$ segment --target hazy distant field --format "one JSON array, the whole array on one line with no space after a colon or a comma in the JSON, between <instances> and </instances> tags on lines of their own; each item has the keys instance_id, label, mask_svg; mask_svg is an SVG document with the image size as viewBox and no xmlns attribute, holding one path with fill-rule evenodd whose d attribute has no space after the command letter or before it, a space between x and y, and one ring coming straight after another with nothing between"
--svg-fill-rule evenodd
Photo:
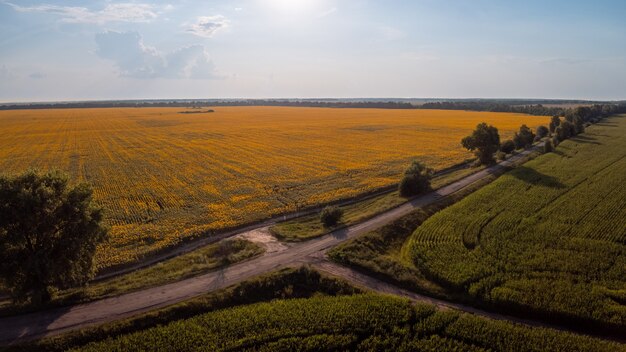
<instances>
[{"instance_id":1,"label":"hazy distant field","mask_svg":"<svg viewBox=\"0 0 626 352\"><path fill-rule=\"evenodd\" d=\"M150 251L174 244L182 238L201 234L314 204L351 196L396 182L409 160L416 158L437 169L468 159L472 155L461 148L459 141L483 120L498 127L503 137L509 137L523 122L533 127L548 123L548 117L495 113L433 110L390 110L261 107L220 107L212 114L180 114L181 108L130 108L0 111L0 171L5 172L21 172L31 167L44 168L56 167L69 172L73 179L87 180L94 185L96 200L107 209L107 222L111 227L112 241L97 252L100 267L133 260Z\"/></svg>"}]
</instances>

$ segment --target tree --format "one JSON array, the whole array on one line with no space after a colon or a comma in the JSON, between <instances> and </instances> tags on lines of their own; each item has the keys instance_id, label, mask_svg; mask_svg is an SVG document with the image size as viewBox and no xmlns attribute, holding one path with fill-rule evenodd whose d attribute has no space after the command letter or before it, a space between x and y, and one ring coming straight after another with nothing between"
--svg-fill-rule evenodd
<instances>
[{"instance_id":1,"label":"tree","mask_svg":"<svg viewBox=\"0 0 626 352\"><path fill-rule=\"evenodd\" d=\"M573 121L573 124L575 128L576 134L584 133L585 128L584 123L585 123L583 119L580 117L576 116Z\"/></svg>"},{"instance_id":2,"label":"tree","mask_svg":"<svg viewBox=\"0 0 626 352\"><path fill-rule=\"evenodd\" d=\"M557 127L560 125L561 121L559 117L557 116L553 116L551 119L549 126L549 129L550 133L554 133Z\"/></svg>"},{"instance_id":3,"label":"tree","mask_svg":"<svg viewBox=\"0 0 626 352\"><path fill-rule=\"evenodd\" d=\"M476 128L470 136L463 138L461 142L462 146L471 151L475 152L481 163L486 165L494 163L493 154L500 148L500 139L497 128L494 127L483 122L483 123L478 124Z\"/></svg>"},{"instance_id":4,"label":"tree","mask_svg":"<svg viewBox=\"0 0 626 352\"><path fill-rule=\"evenodd\" d=\"M520 127L519 132L516 132L513 140L517 149L527 148L531 146L535 138L535 135L530 128L528 128L525 124Z\"/></svg>"},{"instance_id":5,"label":"tree","mask_svg":"<svg viewBox=\"0 0 626 352\"><path fill-rule=\"evenodd\" d=\"M536 133L538 138L541 139L547 136L549 133L550 132L548 128L542 125L538 127L537 128Z\"/></svg>"},{"instance_id":6,"label":"tree","mask_svg":"<svg viewBox=\"0 0 626 352\"><path fill-rule=\"evenodd\" d=\"M425 192L431 190L430 180L433 174L433 170L428 168L419 162L414 160L405 172L404 176L399 185L399 192L402 197L411 197Z\"/></svg>"},{"instance_id":7,"label":"tree","mask_svg":"<svg viewBox=\"0 0 626 352\"><path fill-rule=\"evenodd\" d=\"M565 139L570 138L574 136L576 136L577 132L575 125L569 121L564 121L562 124L563 129L565 130Z\"/></svg>"},{"instance_id":8,"label":"tree","mask_svg":"<svg viewBox=\"0 0 626 352\"><path fill-rule=\"evenodd\" d=\"M343 210L335 206L327 206L320 212L320 219L322 223L325 227L331 227L337 225L341 219L343 215Z\"/></svg>"},{"instance_id":9,"label":"tree","mask_svg":"<svg viewBox=\"0 0 626 352\"><path fill-rule=\"evenodd\" d=\"M513 141L509 139L503 142L500 148L501 151L507 154L509 154L515 150L515 145Z\"/></svg>"},{"instance_id":10,"label":"tree","mask_svg":"<svg viewBox=\"0 0 626 352\"><path fill-rule=\"evenodd\" d=\"M92 190L87 184L79 184L72 187L68 185L68 178L57 172L42 174L32 170L21 175L9 177L0 176L0 274L0 278L17 302L30 300L32 304L38 304L50 301L53 289L64 289L85 284L94 275L93 258L97 245L106 239L107 231L101 224L103 211L92 204Z\"/></svg>"},{"instance_id":11,"label":"tree","mask_svg":"<svg viewBox=\"0 0 626 352\"><path fill-rule=\"evenodd\" d=\"M567 121L563 121L560 126L557 127L555 131L555 135L559 142L563 141L567 139L576 135L576 127L571 122Z\"/></svg>"},{"instance_id":12,"label":"tree","mask_svg":"<svg viewBox=\"0 0 626 352\"><path fill-rule=\"evenodd\" d=\"M592 117L593 113L593 111L591 107L587 106L579 106L574 110L573 117L574 120L577 117L581 119L584 122L588 120ZM569 122L573 122L573 119L572 121Z\"/></svg>"}]
</instances>

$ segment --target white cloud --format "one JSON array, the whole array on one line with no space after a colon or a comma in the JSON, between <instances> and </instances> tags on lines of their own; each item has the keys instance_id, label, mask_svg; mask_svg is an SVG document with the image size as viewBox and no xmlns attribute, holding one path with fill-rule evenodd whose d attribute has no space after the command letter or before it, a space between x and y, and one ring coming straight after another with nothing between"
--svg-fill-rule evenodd
<instances>
[{"instance_id":1,"label":"white cloud","mask_svg":"<svg viewBox=\"0 0 626 352\"><path fill-rule=\"evenodd\" d=\"M154 6L149 4L135 3L116 3L108 4L100 10L91 10L85 7L62 6L45 4L30 6L21 6L10 3L6 3L19 12L34 12L47 13L60 16L62 21L68 23L90 23L103 24L109 22L149 22L155 19L158 15Z\"/></svg>"},{"instance_id":2,"label":"white cloud","mask_svg":"<svg viewBox=\"0 0 626 352\"><path fill-rule=\"evenodd\" d=\"M220 15L214 16L204 16L198 17L195 23L190 24L188 23L183 25L186 27L186 32L202 37L207 38L211 38L218 31L228 27L230 22L225 17Z\"/></svg>"},{"instance_id":3,"label":"white cloud","mask_svg":"<svg viewBox=\"0 0 626 352\"><path fill-rule=\"evenodd\" d=\"M112 60L120 70L120 75L123 76L141 78L148 78L156 76L165 66L164 60L155 48L144 45L142 38L137 32L123 32L108 31L96 34L95 40L98 47L96 54L103 58Z\"/></svg>"},{"instance_id":4,"label":"white cloud","mask_svg":"<svg viewBox=\"0 0 626 352\"><path fill-rule=\"evenodd\" d=\"M144 44L141 36L135 32L121 32L107 31L96 35L96 42L98 46L97 55L105 59L112 60L119 70L120 76L138 78L179 78L202 79L217 79L221 78L215 71L215 67L209 55L204 46L196 45L181 48L163 55L154 48Z\"/></svg>"}]
</instances>

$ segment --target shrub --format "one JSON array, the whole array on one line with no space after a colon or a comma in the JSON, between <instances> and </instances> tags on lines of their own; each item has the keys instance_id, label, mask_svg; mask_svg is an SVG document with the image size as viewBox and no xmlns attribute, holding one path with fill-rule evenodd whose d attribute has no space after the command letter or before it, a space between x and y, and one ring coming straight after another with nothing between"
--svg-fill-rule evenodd
<instances>
[{"instance_id":1,"label":"shrub","mask_svg":"<svg viewBox=\"0 0 626 352\"><path fill-rule=\"evenodd\" d=\"M497 159L502 161L506 159L506 153L502 152L503 151L499 151L497 152L496 153L496 157Z\"/></svg>"},{"instance_id":2,"label":"shrub","mask_svg":"<svg viewBox=\"0 0 626 352\"><path fill-rule=\"evenodd\" d=\"M337 225L341 219L343 215L343 210L336 206L327 206L321 211L320 215L320 219L322 223L325 227L331 227Z\"/></svg>"},{"instance_id":3,"label":"shrub","mask_svg":"<svg viewBox=\"0 0 626 352\"><path fill-rule=\"evenodd\" d=\"M510 139L505 141L501 144L500 149L501 151L507 154L509 154L515 150L515 143Z\"/></svg>"},{"instance_id":4,"label":"shrub","mask_svg":"<svg viewBox=\"0 0 626 352\"><path fill-rule=\"evenodd\" d=\"M402 197L411 197L431 190L430 180L432 176L433 171L417 161L413 161L409 168L405 172L404 176L399 185L399 192Z\"/></svg>"}]
</instances>

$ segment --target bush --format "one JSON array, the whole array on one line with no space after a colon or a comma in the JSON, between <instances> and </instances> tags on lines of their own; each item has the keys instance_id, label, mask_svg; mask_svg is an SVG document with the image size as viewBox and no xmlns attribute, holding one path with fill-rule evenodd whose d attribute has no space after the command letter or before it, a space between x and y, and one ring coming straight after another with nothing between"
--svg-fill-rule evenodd
<instances>
[{"instance_id":1,"label":"bush","mask_svg":"<svg viewBox=\"0 0 626 352\"><path fill-rule=\"evenodd\" d=\"M505 153L508 154L512 153L515 149L515 145L513 141L510 139L503 142L500 147L500 150Z\"/></svg>"},{"instance_id":2,"label":"bush","mask_svg":"<svg viewBox=\"0 0 626 352\"><path fill-rule=\"evenodd\" d=\"M327 206L321 211L320 215L320 219L322 223L325 227L331 227L337 225L341 219L343 215L343 210L338 207L334 206Z\"/></svg>"},{"instance_id":3,"label":"bush","mask_svg":"<svg viewBox=\"0 0 626 352\"><path fill-rule=\"evenodd\" d=\"M416 161L414 161L405 172L404 176L399 185L399 192L402 197L411 197L431 190L430 182L433 172L433 170Z\"/></svg>"},{"instance_id":4,"label":"bush","mask_svg":"<svg viewBox=\"0 0 626 352\"><path fill-rule=\"evenodd\" d=\"M502 152L503 151L499 151L497 152L496 153L496 157L497 159L502 161L506 159L506 153Z\"/></svg>"}]
</instances>

